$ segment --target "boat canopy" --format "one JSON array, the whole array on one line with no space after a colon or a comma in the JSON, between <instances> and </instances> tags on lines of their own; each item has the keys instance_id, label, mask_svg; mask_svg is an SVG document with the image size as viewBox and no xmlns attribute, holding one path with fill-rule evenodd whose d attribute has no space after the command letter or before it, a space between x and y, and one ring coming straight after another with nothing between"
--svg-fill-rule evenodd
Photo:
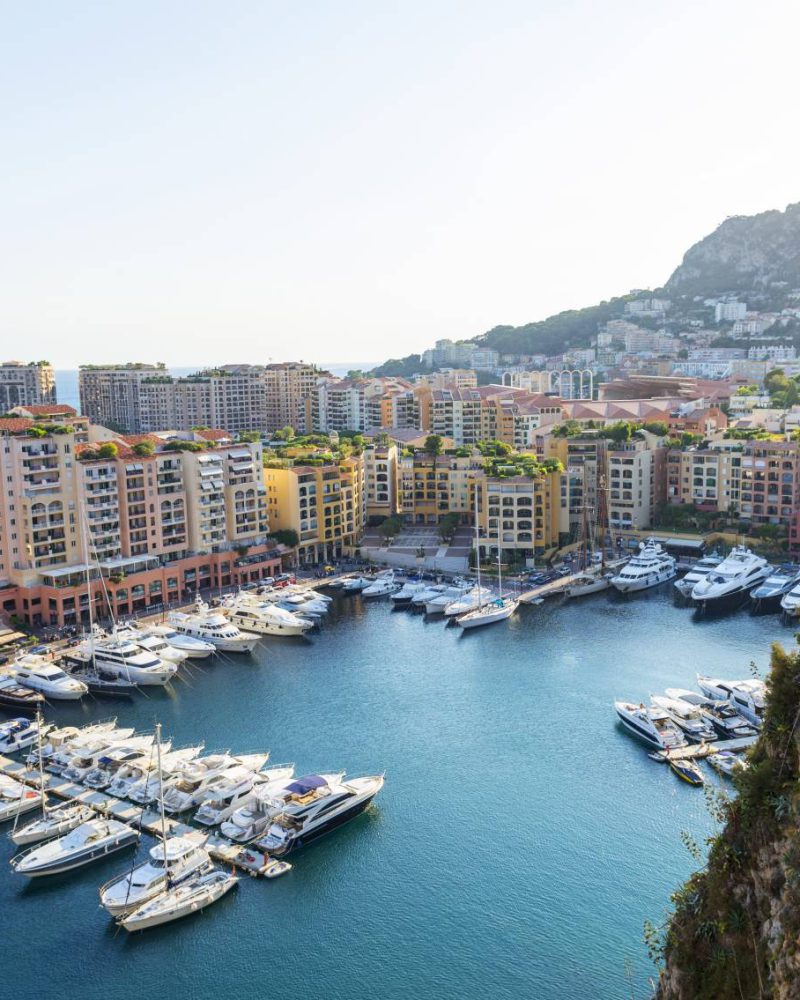
<instances>
[{"instance_id":1,"label":"boat canopy","mask_svg":"<svg viewBox=\"0 0 800 1000\"><path fill-rule=\"evenodd\" d=\"M297 779L287 786L287 791L300 795L304 795L309 792L327 785L327 781L319 775L308 775Z\"/></svg>"}]
</instances>

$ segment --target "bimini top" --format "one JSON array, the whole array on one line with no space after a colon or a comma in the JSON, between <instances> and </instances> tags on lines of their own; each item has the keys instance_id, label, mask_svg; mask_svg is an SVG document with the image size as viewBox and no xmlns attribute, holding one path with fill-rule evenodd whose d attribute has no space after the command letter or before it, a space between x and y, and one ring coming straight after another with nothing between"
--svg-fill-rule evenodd
<instances>
[{"instance_id":1,"label":"bimini top","mask_svg":"<svg viewBox=\"0 0 800 1000\"><path fill-rule=\"evenodd\" d=\"M319 775L306 775L290 783L287 787L287 791L302 796L316 789L327 786L327 781Z\"/></svg>"}]
</instances>

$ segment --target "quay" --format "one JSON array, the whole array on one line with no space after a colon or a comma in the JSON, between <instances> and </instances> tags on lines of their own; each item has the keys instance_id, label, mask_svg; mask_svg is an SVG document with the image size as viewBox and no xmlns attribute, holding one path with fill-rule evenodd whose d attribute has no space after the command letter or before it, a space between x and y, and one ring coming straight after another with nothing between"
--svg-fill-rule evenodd
<instances>
[{"instance_id":1,"label":"quay","mask_svg":"<svg viewBox=\"0 0 800 1000\"><path fill-rule=\"evenodd\" d=\"M689 744L685 746L673 749L668 752L655 751L651 756L655 758L659 757L664 763L669 759L677 760L700 759L722 751L736 751L743 750L755 744L758 736L749 736L735 739L709 742L702 742L698 744Z\"/></svg>"}]
</instances>

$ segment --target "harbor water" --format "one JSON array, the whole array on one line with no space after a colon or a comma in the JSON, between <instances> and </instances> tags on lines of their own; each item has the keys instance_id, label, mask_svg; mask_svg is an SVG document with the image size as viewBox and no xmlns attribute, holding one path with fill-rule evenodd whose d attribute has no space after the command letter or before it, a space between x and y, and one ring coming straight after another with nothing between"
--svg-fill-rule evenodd
<instances>
[{"instance_id":1,"label":"harbor water","mask_svg":"<svg viewBox=\"0 0 800 1000\"><path fill-rule=\"evenodd\" d=\"M10 872L11 842L0 837L0 891L7 995L19 999L79 995L84 1000L126 1000L130 996L189 996L199 1000L274 994L317 1000L425 998L471 1000L510 998L619 1000L647 996L651 967L641 935L645 918L660 920L672 892L694 866L680 839L684 829L701 841L711 827L702 792L680 782L614 723L613 699L643 700L669 686L694 687L695 672L748 677L752 660L765 670L771 641L795 642L776 616L735 615L703 619L673 605L669 587L623 600L603 594L566 604L557 600L522 610L512 621L469 633L382 602L342 596L313 640L263 640L255 655L204 662L168 691L152 691L131 701L89 702L47 710L58 722L86 722L112 714L144 730L160 720L176 747L205 740L208 749L270 749L272 762L295 761L299 771L346 769L352 776L386 771L386 786L369 812L293 857L293 871L275 882L242 878L239 889L199 916L135 936L118 930L98 905L98 885L130 864L129 853L66 875L28 882Z\"/></svg>"}]
</instances>

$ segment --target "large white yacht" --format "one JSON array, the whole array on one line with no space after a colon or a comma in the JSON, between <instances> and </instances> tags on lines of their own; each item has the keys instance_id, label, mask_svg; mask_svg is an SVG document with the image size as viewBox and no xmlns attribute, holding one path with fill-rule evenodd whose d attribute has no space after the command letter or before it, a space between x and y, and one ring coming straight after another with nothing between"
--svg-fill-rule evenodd
<instances>
[{"instance_id":1,"label":"large white yacht","mask_svg":"<svg viewBox=\"0 0 800 1000\"><path fill-rule=\"evenodd\" d=\"M198 595L193 612L187 613L174 611L169 614L168 621L179 633L211 643L218 651L251 653L258 642L258 635L240 631L238 627L227 620L221 612L211 611Z\"/></svg>"},{"instance_id":2,"label":"large white yacht","mask_svg":"<svg viewBox=\"0 0 800 1000\"><path fill-rule=\"evenodd\" d=\"M643 703L637 704L615 700L614 705L619 720L626 729L652 748L659 750L669 750L685 745L686 741L682 733L664 710L656 707L646 707Z\"/></svg>"},{"instance_id":3,"label":"large white yacht","mask_svg":"<svg viewBox=\"0 0 800 1000\"><path fill-rule=\"evenodd\" d=\"M62 776L66 779L73 782L83 782L90 772L97 768L102 759L111 762L109 755L112 751L116 751L117 755L123 757L128 756L132 759L142 756L149 750L153 742L153 735L131 737L122 743L91 745L76 751L61 772Z\"/></svg>"},{"instance_id":4,"label":"large white yacht","mask_svg":"<svg viewBox=\"0 0 800 1000\"><path fill-rule=\"evenodd\" d=\"M168 837L165 843L161 842L150 849L148 860L121 875L117 876L100 888L100 904L113 916L117 917L129 912L161 893L170 884L177 885L196 872L211 870L213 864L203 842L199 843L184 837Z\"/></svg>"},{"instance_id":5,"label":"large white yacht","mask_svg":"<svg viewBox=\"0 0 800 1000\"><path fill-rule=\"evenodd\" d=\"M215 788L214 779L235 767L242 766L253 772L257 772L267 763L269 753L232 756L226 752L202 757L182 767L164 787L163 801L165 810L169 812L178 813L198 805L208 796L209 788Z\"/></svg>"},{"instance_id":6,"label":"large white yacht","mask_svg":"<svg viewBox=\"0 0 800 1000\"><path fill-rule=\"evenodd\" d=\"M694 602L704 607L720 605L727 601L742 597L747 594L770 574L771 568L765 559L757 555L745 546L736 546L724 560L693 587L691 597Z\"/></svg>"},{"instance_id":7,"label":"large white yacht","mask_svg":"<svg viewBox=\"0 0 800 1000\"><path fill-rule=\"evenodd\" d=\"M665 711L671 720L685 733L689 740L696 742L708 741L715 739L715 730L705 715L701 707L689 703L681 699L672 698L665 696L654 695L651 699L653 705L657 708Z\"/></svg>"},{"instance_id":8,"label":"large white yacht","mask_svg":"<svg viewBox=\"0 0 800 1000\"><path fill-rule=\"evenodd\" d=\"M43 656L35 654L21 654L5 668L5 672L21 685L41 693L48 698L62 700L78 700L89 690L85 684L71 677L50 660Z\"/></svg>"},{"instance_id":9,"label":"large white yacht","mask_svg":"<svg viewBox=\"0 0 800 1000\"><path fill-rule=\"evenodd\" d=\"M213 779L206 788L204 799L194 815L194 821L207 826L217 825L225 821L238 809L251 804L255 801L254 792L259 782L287 781L294 775L294 765L285 765L256 773L249 769L241 766L232 768Z\"/></svg>"},{"instance_id":10,"label":"large white yacht","mask_svg":"<svg viewBox=\"0 0 800 1000\"><path fill-rule=\"evenodd\" d=\"M173 627L164 623L144 626L144 630L147 634L151 634L161 637L173 648L186 652L189 658L196 659L205 659L216 652L216 647L211 643L179 632Z\"/></svg>"},{"instance_id":11,"label":"large white yacht","mask_svg":"<svg viewBox=\"0 0 800 1000\"><path fill-rule=\"evenodd\" d=\"M365 809L382 788L385 777L379 775L336 781L329 785L328 778L314 773L297 779L289 786L288 795L281 812L258 843L260 848L275 856L283 856L313 841L353 818Z\"/></svg>"},{"instance_id":12,"label":"large white yacht","mask_svg":"<svg viewBox=\"0 0 800 1000\"><path fill-rule=\"evenodd\" d=\"M117 626L116 633L120 638L126 638L143 650L163 660L173 662L179 665L188 659L189 653L168 643L165 637L140 627L132 622L126 622Z\"/></svg>"},{"instance_id":13,"label":"large white yacht","mask_svg":"<svg viewBox=\"0 0 800 1000\"><path fill-rule=\"evenodd\" d=\"M15 872L30 877L36 877L64 872L103 858L112 853L133 845L137 840L139 835L137 830L117 820L98 817L85 822L64 836L47 842L15 857L10 862Z\"/></svg>"},{"instance_id":14,"label":"large white yacht","mask_svg":"<svg viewBox=\"0 0 800 1000\"><path fill-rule=\"evenodd\" d=\"M800 569L794 564L784 564L774 568L764 581L751 591L751 599L758 610L768 610L780 605L783 597L793 591L796 586L800 585Z\"/></svg>"},{"instance_id":15,"label":"large white yacht","mask_svg":"<svg viewBox=\"0 0 800 1000\"><path fill-rule=\"evenodd\" d=\"M129 798L133 801L147 803L158 795L159 781L168 779L181 767L196 759L203 750L203 744L198 746L178 749L162 754L160 771L152 753L146 759L133 762L122 767L117 771L113 781L108 786L108 793L119 798Z\"/></svg>"},{"instance_id":16,"label":"large white yacht","mask_svg":"<svg viewBox=\"0 0 800 1000\"><path fill-rule=\"evenodd\" d=\"M178 669L176 663L164 661L157 656L140 648L128 639L117 635L101 638L96 635L91 635L83 641L72 655L72 659L81 659L87 664L92 664L105 673L142 686L163 686L170 681Z\"/></svg>"},{"instance_id":17,"label":"large white yacht","mask_svg":"<svg viewBox=\"0 0 800 1000\"><path fill-rule=\"evenodd\" d=\"M654 587L673 579L676 574L676 559L663 550L661 545L651 538L645 543L640 543L639 550L625 565L618 574L611 577L610 584L621 593L637 592Z\"/></svg>"},{"instance_id":18,"label":"large white yacht","mask_svg":"<svg viewBox=\"0 0 800 1000\"><path fill-rule=\"evenodd\" d=\"M757 678L737 680L725 680L704 676L697 674L698 685L703 694L714 701L727 701L736 712L753 725L760 729L763 722L766 688L764 681Z\"/></svg>"},{"instance_id":19,"label":"large white yacht","mask_svg":"<svg viewBox=\"0 0 800 1000\"><path fill-rule=\"evenodd\" d=\"M229 621L253 634L280 636L296 636L304 634L314 627L313 622L281 607L276 604L261 600L257 603L245 598L233 597L227 604Z\"/></svg>"},{"instance_id":20,"label":"large white yacht","mask_svg":"<svg viewBox=\"0 0 800 1000\"><path fill-rule=\"evenodd\" d=\"M223 836L238 842L249 842L264 834L272 822L282 811L285 804L293 793L291 789L293 782L289 780L279 780L260 785L254 789L252 801L234 811L226 821L221 824L220 831ZM330 786L342 780L344 772L333 774L325 774L320 776Z\"/></svg>"},{"instance_id":21,"label":"large white yacht","mask_svg":"<svg viewBox=\"0 0 800 1000\"><path fill-rule=\"evenodd\" d=\"M674 588L684 597L689 597L695 585L703 579L723 561L723 557L715 553L711 553L700 558L689 570L684 576L674 582Z\"/></svg>"},{"instance_id":22,"label":"large white yacht","mask_svg":"<svg viewBox=\"0 0 800 1000\"><path fill-rule=\"evenodd\" d=\"M665 694L670 698L675 699L698 708L703 716L710 724L721 739L737 739L745 737L755 737L757 730L733 708L727 700L716 700L687 689L673 688L667 688Z\"/></svg>"}]
</instances>

